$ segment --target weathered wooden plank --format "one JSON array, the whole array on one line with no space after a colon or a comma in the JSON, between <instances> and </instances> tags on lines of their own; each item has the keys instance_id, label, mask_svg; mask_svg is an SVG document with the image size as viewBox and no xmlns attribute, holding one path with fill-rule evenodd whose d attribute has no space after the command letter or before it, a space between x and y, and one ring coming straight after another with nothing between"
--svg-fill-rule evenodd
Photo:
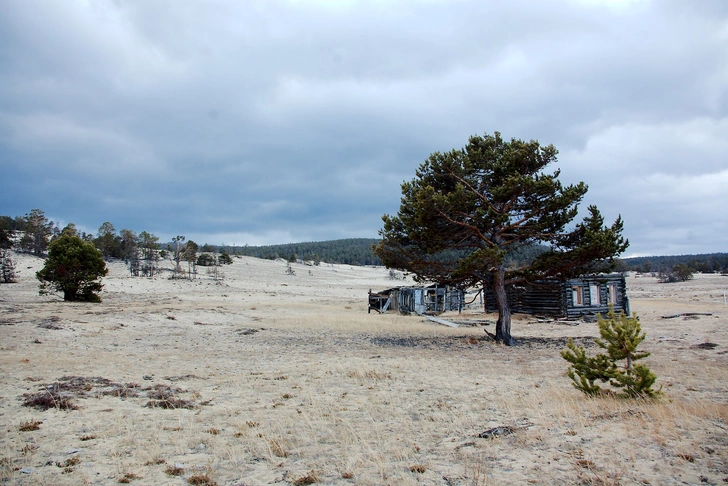
<instances>
[{"instance_id":1,"label":"weathered wooden plank","mask_svg":"<svg viewBox=\"0 0 728 486\"><path fill-rule=\"evenodd\" d=\"M685 317L706 316L711 316L714 314L710 313L709 313L687 312L689 313L684 313L673 315L665 316L661 316L662 319L671 319L679 317Z\"/></svg>"},{"instance_id":2,"label":"weathered wooden plank","mask_svg":"<svg viewBox=\"0 0 728 486\"><path fill-rule=\"evenodd\" d=\"M435 322L439 324L445 325L451 327L456 328L460 327L458 324L439 318L431 316L425 316L427 320Z\"/></svg>"}]
</instances>

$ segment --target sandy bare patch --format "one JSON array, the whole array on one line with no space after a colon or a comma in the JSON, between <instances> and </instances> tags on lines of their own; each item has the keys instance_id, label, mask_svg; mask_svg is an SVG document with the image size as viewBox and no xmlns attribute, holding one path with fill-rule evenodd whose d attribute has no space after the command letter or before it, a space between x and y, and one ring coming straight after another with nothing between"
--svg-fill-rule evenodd
<instances>
[{"instance_id":1,"label":"sandy bare patch","mask_svg":"<svg viewBox=\"0 0 728 486\"><path fill-rule=\"evenodd\" d=\"M43 262L19 255L20 283L0 286L0 406L4 426L0 435L0 478L14 484L272 484L415 484L460 485L485 484L719 484L728 478L728 308L722 301L728 277L700 275L685 284L659 284L651 277L628 278L630 300L648 336L643 346L654 354L644 361L656 372L666 396L657 403L584 398L565 378L566 362L558 355L569 336L588 346L598 333L595 322L574 326L519 315L513 325L518 347L505 348L488 341L481 325L496 318L474 309L452 318L479 321L479 326L451 329L414 316L366 314L367 290L394 286L385 269L342 265L294 266L296 275L286 275L286 263L242 258L223 268L226 279L219 283L204 275L194 281L129 278L122 264L112 263L100 304L72 304L38 296L34 273ZM50 395L50 407L25 405L26 399ZM76 408L54 406L64 397Z\"/></svg>"}]
</instances>

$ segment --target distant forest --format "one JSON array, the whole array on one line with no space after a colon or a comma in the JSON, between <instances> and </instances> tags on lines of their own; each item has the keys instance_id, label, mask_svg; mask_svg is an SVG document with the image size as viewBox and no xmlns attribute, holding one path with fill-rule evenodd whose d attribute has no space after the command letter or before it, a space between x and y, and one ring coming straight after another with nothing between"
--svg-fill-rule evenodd
<instances>
[{"instance_id":1,"label":"distant forest","mask_svg":"<svg viewBox=\"0 0 728 486\"><path fill-rule=\"evenodd\" d=\"M372 246L378 243L378 239L358 238L316 242L260 246L230 247L221 248L232 254L244 255L268 259L282 258L289 260L293 258L305 260L358 265L381 265L380 261L372 252ZM710 273L728 273L728 253L714 253L710 254L665 256L632 257L618 260L617 271L633 271L646 273L670 271L675 265L685 265L695 272ZM522 250L518 256L512 257L516 261L533 258L546 248L536 246Z\"/></svg>"},{"instance_id":2,"label":"distant forest","mask_svg":"<svg viewBox=\"0 0 728 486\"><path fill-rule=\"evenodd\" d=\"M283 258L290 261L297 260L342 264L361 265L381 265L381 260L373 254L372 247L379 243L379 239L363 238L328 240L327 241L261 246L229 247L219 247L231 254L244 255L267 259ZM525 260L530 261L538 254L544 251L545 247L535 245L521 249L509 258L516 264ZM463 256L454 251L449 251L439 256L448 259Z\"/></svg>"},{"instance_id":3,"label":"distant forest","mask_svg":"<svg viewBox=\"0 0 728 486\"><path fill-rule=\"evenodd\" d=\"M372 246L378 243L379 239L367 238L352 238L326 241L257 246L231 247L220 247L231 254L249 256L266 259L282 258L288 260L302 260L307 261L357 265L361 266L370 265L381 265L380 259L373 254Z\"/></svg>"},{"instance_id":4,"label":"distant forest","mask_svg":"<svg viewBox=\"0 0 728 486\"><path fill-rule=\"evenodd\" d=\"M678 265L684 265L694 272L709 273L728 273L728 253L713 253L711 254L685 255L671 256L655 256L626 258L620 261L625 265L620 265L620 270L636 271L643 273L657 273L666 272Z\"/></svg>"}]
</instances>

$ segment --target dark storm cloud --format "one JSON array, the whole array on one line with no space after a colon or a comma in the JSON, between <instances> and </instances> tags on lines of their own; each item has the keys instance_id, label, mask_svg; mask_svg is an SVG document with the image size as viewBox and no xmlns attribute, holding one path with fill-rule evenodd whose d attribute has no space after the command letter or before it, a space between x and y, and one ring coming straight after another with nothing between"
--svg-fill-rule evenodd
<instances>
[{"instance_id":1,"label":"dark storm cloud","mask_svg":"<svg viewBox=\"0 0 728 486\"><path fill-rule=\"evenodd\" d=\"M564 181L585 180L591 188L585 203L596 203L609 220L622 213L633 254L653 254L728 251L727 161L728 12L723 1L517 1L299 2L33 1L0 2L0 156L4 178L13 181L0 196L1 214L19 215L39 206L49 215L93 232L106 220L121 228L150 231L166 238L180 233L201 242L250 244L376 236L382 214L397 212L401 184L431 152L463 147L469 135L499 130L506 136L556 144Z\"/></svg>"}]
</instances>

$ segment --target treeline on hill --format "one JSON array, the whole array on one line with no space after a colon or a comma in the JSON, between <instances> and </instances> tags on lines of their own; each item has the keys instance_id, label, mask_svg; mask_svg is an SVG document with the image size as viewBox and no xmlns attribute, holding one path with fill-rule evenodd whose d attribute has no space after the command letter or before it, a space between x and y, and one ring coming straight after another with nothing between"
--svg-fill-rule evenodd
<instances>
[{"instance_id":1,"label":"treeline on hill","mask_svg":"<svg viewBox=\"0 0 728 486\"><path fill-rule=\"evenodd\" d=\"M728 274L728 253L713 253L711 254L665 256L632 257L623 259L619 269L621 271L634 271L642 273L662 273L669 272L676 268L686 268L693 272L708 273L717 273Z\"/></svg>"},{"instance_id":2,"label":"treeline on hill","mask_svg":"<svg viewBox=\"0 0 728 486\"><path fill-rule=\"evenodd\" d=\"M299 260L318 262L323 261L329 263L359 265L381 265L381 259L373 253L373 246L379 243L379 239L367 238L354 238L324 241L260 246L230 247L223 247L232 254L250 256L266 259L282 258L290 261ZM515 263L525 260L531 260L540 253L545 251L545 247L534 245L522 248L508 257ZM448 251L436 256L436 258L451 259L457 256L455 251Z\"/></svg>"},{"instance_id":3,"label":"treeline on hill","mask_svg":"<svg viewBox=\"0 0 728 486\"><path fill-rule=\"evenodd\" d=\"M231 247L223 247L229 252L238 255L251 256L266 259L273 259L282 258L290 261L301 260L317 263L322 261L327 263L346 264L363 266L368 265L381 265L380 259L373 254L372 246L378 243L378 239L364 238L352 238L326 241L257 246Z\"/></svg>"}]
</instances>

